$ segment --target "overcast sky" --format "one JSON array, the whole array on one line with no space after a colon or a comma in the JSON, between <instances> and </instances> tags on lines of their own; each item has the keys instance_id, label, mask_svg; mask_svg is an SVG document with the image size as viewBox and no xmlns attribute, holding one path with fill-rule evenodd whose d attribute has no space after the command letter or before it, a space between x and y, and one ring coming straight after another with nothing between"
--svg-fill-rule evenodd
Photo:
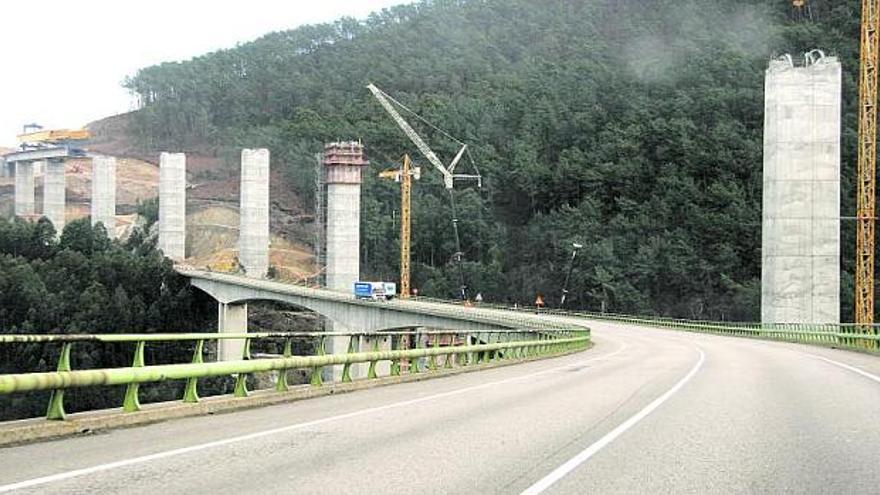
<instances>
[{"instance_id":1,"label":"overcast sky","mask_svg":"<svg viewBox=\"0 0 880 495\"><path fill-rule=\"evenodd\" d=\"M201 54L252 40L270 32L308 24L331 21L343 16L365 17L371 12L410 0L215 0L211 1L157 0L138 2L123 0L45 0L34 2L17 0L0 2L0 17L3 21L0 30L0 146L12 147L23 124L35 122L49 128L78 128L94 120L133 109L131 96L120 86L123 79L143 67L166 61L184 60Z\"/></svg>"}]
</instances>

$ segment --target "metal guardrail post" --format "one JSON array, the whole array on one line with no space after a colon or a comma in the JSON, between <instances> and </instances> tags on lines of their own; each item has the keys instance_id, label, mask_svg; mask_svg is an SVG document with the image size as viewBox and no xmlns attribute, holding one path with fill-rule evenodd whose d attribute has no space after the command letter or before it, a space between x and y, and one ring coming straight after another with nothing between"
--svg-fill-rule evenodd
<instances>
[{"instance_id":1,"label":"metal guardrail post","mask_svg":"<svg viewBox=\"0 0 880 495\"><path fill-rule=\"evenodd\" d=\"M415 357L409 359L409 374L416 374L420 372L420 359ZM412 342L412 349L420 349L420 340L417 332L414 331L413 335L411 336Z\"/></svg>"},{"instance_id":2,"label":"metal guardrail post","mask_svg":"<svg viewBox=\"0 0 880 495\"><path fill-rule=\"evenodd\" d=\"M378 376L376 370L377 362L379 362L376 359L369 361L368 376L369 379L376 379ZM373 338L372 352L377 353L379 350L379 343L378 345L379 339L377 338Z\"/></svg>"},{"instance_id":3,"label":"metal guardrail post","mask_svg":"<svg viewBox=\"0 0 880 495\"><path fill-rule=\"evenodd\" d=\"M132 383L127 386L123 406L123 412L135 412L140 410L141 406L139 400L139 383ZM136 345L132 366L132 368L144 367L144 353L145 341L138 341Z\"/></svg>"},{"instance_id":4,"label":"metal guardrail post","mask_svg":"<svg viewBox=\"0 0 880 495\"><path fill-rule=\"evenodd\" d=\"M281 392L285 392L289 390L288 379L288 370L278 370L278 376L276 386L276 391ZM283 356L287 358L292 356L292 338L287 338L284 345Z\"/></svg>"},{"instance_id":5,"label":"metal guardrail post","mask_svg":"<svg viewBox=\"0 0 880 495\"><path fill-rule=\"evenodd\" d=\"M185 403L195 403L199 402L199 397L197 387L198 383L198 379L194 377L188 378L185 387L183 401ZM197 340L192 360L192 364L203 364L203 358L204 340Z\"/></svg>"},{"instance_id":6,"label":"metal guardrail post","mask_svg":"<svg viewBox=\"0 0 880 495\"><path fill-rule=\"evenodd\" d=\"M346 363L343 365L342 380L343 383L352 382L351 371L351 363ZM347 353L350 354L357 352L356 346L359 342L359 337L352 335L350 337Z\"/></svg>"},{"instance_id":7,"label":"metal guardrail post","mask_svg":"<svg viewBox=\"0 0 880 495\"><path fill-rule=\"evenodd\" d=\"M249 393L247 386L247 379L249 375L248 373L237 373L234 389L234 397L247 397ZM242 356L242 360L246 361L251 359L251 339L246 337Z\"/></svg>"},{"instance_id":8,"label":"metal guardrail post","mask_svg":"<svg viewBox=\"0 0 880 495\"><path fill-rule=\"evenodd\" d=\"M428 367L429 371L434 371L437 369L437 365L436 356L432 354L429 358ZM434 336L433 343L430 345L435 349L439 349L439 340L435 334Z\"/></svg>"},{"instance_id":9,"label":"metal guardrail post","mask_svg":"<svg viewBox=\"0 0 880 495\"><path fill-rule=\"evenodd\" d=\"M400 376L401 372L401 358L395 358L391 360L390 368L390 372L391 376ZM396 339L394 335L390 336L391 342L391 351L401 350L403 340L403 336L396 336Z\"/></svg>"},{"instance_id":10,"label":"metal guardrail post","mask_svg":"<svg viewBox=\"0 0 880 495\"><path fill-rule=\"evenodd\" d=\"M310 381L311 386L321 387L323 383L322 370L323 368L319 366L314 366L312 370ZM318 339L318 344L316 350L316 356L323 356L326 354L325 347L325 337L321 336Z\"/></svg>"},{"instance_id":11,"label":"metal guardrail post","mask_svg":"<svg viewBox=\"0 0 880 495\"><path fill-rule=\"evenodd\" d=\"M63 401L64 397L64 389L56 389L51 392L49 404L47 410L47 419L54 420L64 420L66 417ZM73 343L63 343L57 367L57 372L67 372L71 371L70 360L70 354Z\"/></svg>"}]
</instances>

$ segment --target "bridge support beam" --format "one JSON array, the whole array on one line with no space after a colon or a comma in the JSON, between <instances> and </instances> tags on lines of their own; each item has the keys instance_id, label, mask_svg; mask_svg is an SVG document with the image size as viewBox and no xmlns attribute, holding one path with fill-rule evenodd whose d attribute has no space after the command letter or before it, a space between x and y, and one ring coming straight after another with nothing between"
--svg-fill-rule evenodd
<instances>
[{"instance_id":1,"label":"bridge support beam","mask_svg":"<svg viewBox=\"0 0 880 495\"><path fill-rule=\"evenodd\" d=\"M247 333L248 329L248 308L247 303L218 303L218 333ZM242 359L245 343L243 339L227 339L218 341L218 361L232 361Z\"/></svg>"},{"instance_id":2,"label":"bridge support beam","mask_svg":"<svg viewBox=\"0 0 880 495\"><path fill-rule=\"evenodd\" d=\"M97 156L92 159L92 186L91 209L91 224L103 223L109 238L115 238L116 218L116 172L117 166L115 157Z\"/></svg>"},{"instance_id":3,"label":"bridge support beam","mask_svg":"<svg viewBox=\"0 0 880 495\"><path fill-rule=\"evenodd\" d=\"M158 248L169 258L176 261L184 260L185 256L186 186L186 156L182 153L160 153L159 213L159 225Z\"/></svg>"},{"instance_id":4,"label":"bridge support beam","mask_svg":"<svg viewBox=\"0 0 880 495\"><path fill-rule=\"evenodd\" d=\"M34 162L15 162L14 202L14 210L15 216L24 216L33 215L35 211L34 186Z\"/></svg>"},{"instance_id":5,"label":"bridge support beam","mask_svg":"<svg viewBox=\"0 0 880 495\"><path fill-rule=\"evenodd\" d=\"M43 195L43 215L51 222L56 231L58 237L60 237L65 225L66 187L66 182L65 163L63 159L51 159L47 162L44 176Z\"/></svg>"}]
</instances>

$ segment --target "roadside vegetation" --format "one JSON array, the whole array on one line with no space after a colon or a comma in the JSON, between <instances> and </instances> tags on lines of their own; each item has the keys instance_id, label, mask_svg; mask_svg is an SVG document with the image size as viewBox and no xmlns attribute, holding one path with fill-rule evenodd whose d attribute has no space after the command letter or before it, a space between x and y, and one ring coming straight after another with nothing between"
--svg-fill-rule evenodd
<instances>
[{"instance_id":1,"label":"roadside vegetation","mask_svg":"<svg viewBox=\"0 0 880 495\"><path fill-rule=\"evenodd\" d=\"M0 219L0 332L10 334L60 334L202 332L214 327L215 304L209 297L189 286L188 281L174 272L172 263L157 251L154 241L146 240L138 230L125 242L110 241L102 224L92 227L88 218L68 223L58 241L52 223L44 219L35 223ZM0 374L55 370L61 345L30 344L2 344L0 348ZM131 366L133 345L82 344L74 346L71 354L72 366L77 369ZM45 413L48 394L0 395L0 420L38 416ZM119 406L124 391L119 387L89 390L81 394L73 389L67 402L69 412ZM191 349L176 344L148 348L147 362L187 362L192 356ZM161 384L148 387L142 398L145 402L176 397L181 384Z\"/></svg>"}]
</instances>

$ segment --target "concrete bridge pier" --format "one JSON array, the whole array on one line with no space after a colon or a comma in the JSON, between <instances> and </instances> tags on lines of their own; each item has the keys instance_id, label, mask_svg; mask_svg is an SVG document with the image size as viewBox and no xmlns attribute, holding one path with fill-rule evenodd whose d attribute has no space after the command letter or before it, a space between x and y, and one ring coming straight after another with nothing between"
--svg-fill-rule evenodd
<instances>
[{"instance_id":1,"label":"concrete bridge pier","mask_svg":"<svg viewBox=\"0 0 880 495\"><path fill-rule=\"evenodd\" d=\"M33 162L27 161L16 161L15 166L14 199L14 214L19 217L33 215L35 211L34 182L34 166Z\"/></svg>"},{"instance_id":2,"label":"concrete bridge pier","mask_svg":"<svg viewBox=\"0 0 880 495\"><path fill-rule=\"evenodd\" d=\"M265 278L268 272L269 260L269 154L268 149L243 149L241 157L240 216L239 259L247 276L253 278Z\"/></svg>"},{"instance_id":3,"label":"concrete bridge pier","mask_svg":"<svg viewBox=\"0 0 880 495\"><path fill-rule=\"evenodd\" d=\"M352 293L354 283L359 280L360 230L360 203L362 176L362 171L369 163L364 156L363 145L357 141L328 143L325 147L323 161L327 187L326 264L326 288L341 292ZM327 353L343 353L348 350L350 343L348 337L332 337L326 343ZM341 380L342 366L325 367L325 379L335 381ZM367 370L366 365L353 365L350 372L353 378L366 376ZM340 332L360 330L356 328L348 328L332 321L328 326L328 331Z\"/></svg>"},{"instance_id":4,"label":"concrete bridge pier","mask_svg":"<svg viewBox=\"0 0 880 495\"><path fill-rule=\"evenodd\" d=\"M159 215L159 225L158 248L169 258L176 261L182 261L185 257L186 185L186 156L182 153L160 153Z\"/></svg>"},{"instance_id":5,"label":"concrete bridge pier","mask_svg":"<svg viewBox=\"0 0 880 495\"><path fill-rule=\"evenodd\" d=\"M52 223L59 238L65 226L66 182L65 163L63 159L50 159L46 165L43 185L43 215Z\"/></svg>"},{"instance_id":6,"label":"concrete bridge pier","mask_svg":"<svg viewBox=\"0 0 880 495\"><path fill-rule=\"evenodd\" d=\"M93 226L99 223L103 224L110 238L115 238L116 216L116 170L117 166L115 157L95 156L92 162L92 176L91 221Z\"/></svg>"},{"instance_id":7,"label":"concrete bridge pier","mask_svg":"<svg viewBox=\"0 0 880 495\"><path fill-rule=\"evenodd\" d=\"M247 303L226 303L218 302L218 332L222 334L225 333L247 333L248 329L248 307ZM227 339L218 341L218 361L230 361L242 359L244 347L244 339Z\"/></svg>"}]
</instances>

